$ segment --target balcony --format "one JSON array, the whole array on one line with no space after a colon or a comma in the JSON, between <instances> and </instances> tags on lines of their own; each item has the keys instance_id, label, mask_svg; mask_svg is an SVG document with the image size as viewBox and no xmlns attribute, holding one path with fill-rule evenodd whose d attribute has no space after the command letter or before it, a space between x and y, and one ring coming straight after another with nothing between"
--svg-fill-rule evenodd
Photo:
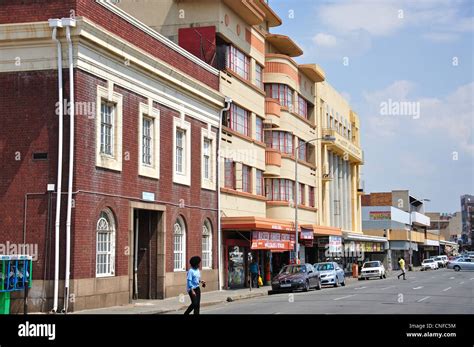
<instances>
[{"instance_id":1,"label":"balcony","mask_svg":"<svg viewBox=\"0 0 474 347\"><path fill-rule=\"evenodd\" d=\"M430 226L430 218L425 215L418 212L411 212L411 220L412 224L414 224L422 226Z\"/></svg>"},{"instance_id":2,"label":"balcony","mask_svg":"<svg viewBox=\"0 0 474 347\"><path fill-rule=\"evenodd\" d=\"M274 127L279 127L280 125L280 119L281 107L279 101L275 99L270 98L266 98L265 101L265 114L266 116L265 123L270 124L271 124L272 129Z\"/></svg>"},{"instance_id":3,"label":"balcony","mask_svg":"<svg viewBox=\"0 0 474 347\"><path fill-rule=\"evenodd\" d=\"M265 151L265 160L266 166L265 175L275 176L279 176L281 171L281 152L275 149L271 148L266 148Z\"/></svg>"},{"instance_id":4,"label":"balcony","mask_svg":"<svg viewBox=\"0 0 474 347\"><path fill-rule=\"evenodd\" d=\"M358 164L363 164L363 153L361 149L350 141L341 135L335 130L326 128L327 129L322 129L322 135L323 137L327 136L335 138L335 141L322 140L322 143L328 145L329 149L343 156L347 154L349 161Z\"/></svg>"}]
</instances>

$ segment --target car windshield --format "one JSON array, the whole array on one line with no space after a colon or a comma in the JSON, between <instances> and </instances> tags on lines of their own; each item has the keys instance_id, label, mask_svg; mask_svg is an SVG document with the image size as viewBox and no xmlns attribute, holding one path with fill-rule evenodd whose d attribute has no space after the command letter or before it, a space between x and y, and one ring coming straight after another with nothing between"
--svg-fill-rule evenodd
<instances>
[{"instance_id":1,"label":"car windshield","mask_svg":"<svg viewBox=\"0 0 474 347\"><path fill-rule=\"evenodd\" d=\"M302 265L288 265L281 269L280 274L288 274L305 273L306 271L306 267Z\"/></svg>"},{"instance_id":2,"label":"car windshield","mask_svg":"<svg viewBox=\"0 0 474 347\"><path fill-rule=\"evenodd\" d=\"M368 262L363 264L363 268L367 268L378 267L380 266L378 261L373 261L375 262Z\"/></svg>"},{"instance_id":3,"label":"car windshield","mask_svg":"<svg viewBox=\"0 0 474 347\"><path fill-rule=\"evenodd\" d=\"M426 263L431 263L434 261L431 259L427 259L422 262Z\"/></svg>"},{"instance_id":4,"label":"car windshield","mask_svg":"<svg viewBox=\"0 0 474 347\"><path fill-rule=\"evenodd\" d=\"M334 270L334 265L330 263L319 263L321 264L316 264L316 269L317 271L321 271Z\"/></svg>"}]
</instances>

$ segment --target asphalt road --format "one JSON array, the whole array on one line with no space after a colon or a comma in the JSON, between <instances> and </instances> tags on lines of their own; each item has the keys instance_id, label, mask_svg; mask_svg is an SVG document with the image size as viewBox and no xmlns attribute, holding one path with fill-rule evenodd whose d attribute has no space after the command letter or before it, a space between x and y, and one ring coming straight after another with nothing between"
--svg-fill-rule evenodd
<instances>
[{"instance_id":1,"label":"asphalt road","mask_svg":"<svg viewBox=\"0 0 474 347\"><path fill-rule=\"evenodd\" d=\"M423 272L407 272L407 280L398 280L395 273L385 279L374 279L362 281L349 281L345 287L324 287L319 291L313 290L307 293L298 292L291 294L285 293L238 301L207 307L201 308L201 314L474 314L474 272L457 272L446 269L440 269Z\"/></svg>"}]
</instances>

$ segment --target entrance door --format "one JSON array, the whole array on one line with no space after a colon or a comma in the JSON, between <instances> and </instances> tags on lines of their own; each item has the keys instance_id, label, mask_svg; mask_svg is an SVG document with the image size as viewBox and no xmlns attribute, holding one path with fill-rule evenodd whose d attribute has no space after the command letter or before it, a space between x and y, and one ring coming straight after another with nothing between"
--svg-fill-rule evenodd
<instances>
[{"instance_id":1,"label":"entrance door","mask_svg":"<svg viewBox=\"0 0 474 347\"><path fill-rule=\"evenodd\" d=\"M135 238L134 251L134 299L157 299L157 268L158 254L157 233L159 212L146 210L135 210L134 215L135 222L134 233Z\"/></svg>"}]
</instances>

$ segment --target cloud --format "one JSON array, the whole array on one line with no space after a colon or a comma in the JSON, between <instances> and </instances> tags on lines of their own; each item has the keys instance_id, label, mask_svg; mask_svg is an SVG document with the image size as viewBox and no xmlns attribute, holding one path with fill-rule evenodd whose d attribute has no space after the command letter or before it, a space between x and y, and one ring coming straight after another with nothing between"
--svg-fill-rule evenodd
<instances>
[{"instance_id":1,"label":"cloud","mask_svg":"<svg viewBox=\"0 0 474 347\"><path fill-rule=\"evenodd\" d=\"M323 33L319 33L314 36L313 41L316 45L323 47L333 47L337 45L337 40L335 36L328 34Z\"/></svg>"}]
</instances>

